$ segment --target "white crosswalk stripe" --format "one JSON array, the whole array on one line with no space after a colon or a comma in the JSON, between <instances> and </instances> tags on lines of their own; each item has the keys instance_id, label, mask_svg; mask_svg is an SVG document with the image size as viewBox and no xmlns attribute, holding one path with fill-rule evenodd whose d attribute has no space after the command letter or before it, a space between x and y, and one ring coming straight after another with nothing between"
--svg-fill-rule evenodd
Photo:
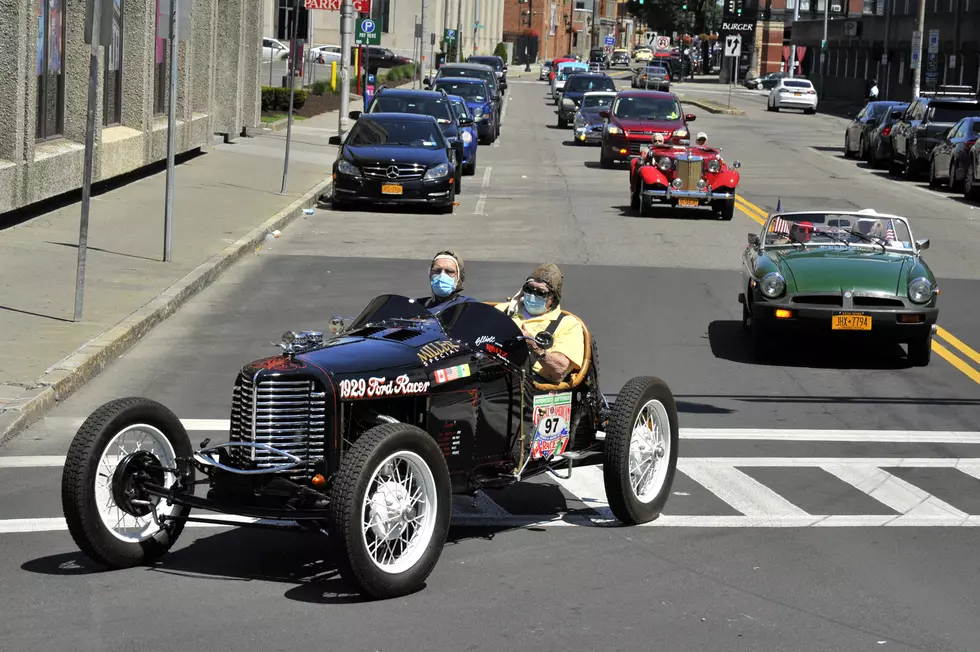
<instances>
[{"instance_id":1,"label":"white crosswalk stripe","mask_svg":"<svg viewBox=\"0 0 980 652\"><path fill-rule=\"evenodd\" d=\"M980 525L980 514L974 514L980 494L980 457L690 457L680 456L674 490L661 517L648 527L754 528L787 527L955 527ZM601 526L615 524L605 493L602 465L576 467L571 477L533 480L560 488L562 505L544 508L533 502L523 504L519 487L511 490L508 497L491 492L479 492L475 498L453 497L453 524L504 527ZM857 442L889 446L925 442L936 444L980 444L980 433L970 432L681 429L682 439L731 441L736 439L781 442ZM835 513L836 501L827 503L827 513L813 514L794 502L802 491L820 493L817 487L789 489L769 479L771 473L779 474L782 468L792 478L800 468L825 473L808 482L836 482L840 484L828 495L837 496L845 489L881 507L866 514ZM52 514L38 514L36 518L4 518L3 502L0 497L0 534L29 533L65 530L64 520ZM61 469L66 458L61 455L0 456L0 473L22 473L24 469ZM941 499L912 482L907 472L932 473L930 488L954 476L959 495L948 488ZM227 419L184 419L188 431L215 432L227 426ZM79 419L47 419L48 428L77 428ZM232 525L258 519L201 513ZM723 504L738 514L717 513ZM976 483L976 490L961 493L970 483ZM213 524L193 524L193 527L221 527ZM680 482L688 483L684 490L677 490ZM716 500L714 508L704 501Z\"/></svg>"}]
</instances>

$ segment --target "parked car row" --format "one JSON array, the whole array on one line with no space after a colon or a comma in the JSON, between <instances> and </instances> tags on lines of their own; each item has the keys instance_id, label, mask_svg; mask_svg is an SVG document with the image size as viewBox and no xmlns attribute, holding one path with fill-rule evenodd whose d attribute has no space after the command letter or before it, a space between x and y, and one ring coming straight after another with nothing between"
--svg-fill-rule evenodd
<instances>
[{"instance_id":1,"label":"parked car row","mask_svg":"<svg viewBox=\"0 0 980 652\"><path fill-rule=\"evenodd\" d=\"M976 145L980 131L980 100L975 90L968 86L941 86L934 92L924 92L912 102L884 101L869 102L854 118L845 130L844 157L865 159L873 168L887 168L890 174L913 180L927 173L931 188L948 187L955 192L962 191L967 198L980 200L980 149Z\"/></svg>"},{"instance_id":2,"label":"parked car row","mask_svg":"<svg viewBox=\"0 0 980 652\"><path fill-rule=\"evenodd\" d=\"M364 112L352 111L349 116L356 121L342 142L339 136L331 138L330 143L341 146L333 170L333 209L342 210L358 203L385 204L419 204L434 207L445 213L453 213L457 194L462 193L462 177L475 174L479 144L492 144L500 135L506 69L499 57L492 57L501 63L499 72L494 65L474 62L443 64L432 79L424 78L425 89L378 88Z\"/></svg>"}]
</instances>

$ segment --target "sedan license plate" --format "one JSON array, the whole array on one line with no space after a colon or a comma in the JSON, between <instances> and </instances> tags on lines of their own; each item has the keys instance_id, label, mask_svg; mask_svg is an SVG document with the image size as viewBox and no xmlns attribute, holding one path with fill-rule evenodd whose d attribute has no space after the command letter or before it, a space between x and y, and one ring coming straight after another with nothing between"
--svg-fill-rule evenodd
<instances>
[{"instance_id":1,"label":"sedan license plate","mask_svg":"<svg viewBox=\"0 0 980 652\"><path fill-rule=\"evenodd\" d=\"M794 96L802 96L802 93L794 93Z\"/></svg>"},{"instance_id":2,"label":"sedan license plate","mask_svg":"<svg viewBox=\"0 0 980 652\"><path fill-rule=\"evenodd\" d=\"M699 201L695 199L678 199L678 206L683 207L699 207Z\"/></svg>"},{"instance_id":3,"label":"sedan license plate","mask_svg":"<svg viewBox=\"0 0 980 652\"><path fill-rule=\"evenodd\" d=\"M383 184L381 190L382 194L401 195L403 192L403 187L398 184Z\"/></svg>"},{"instance_id":4,"label":"sedan license plate","mask_svg":"<svg viewBox=\"0 0 980 652\"><path fill-rule=\"evenodd\" d=\"M832 330L845 330L870 331L872 328L872 317L869 315L846 313L844 314L833 315L832 320Z\"/></svg>"}]
</instances>

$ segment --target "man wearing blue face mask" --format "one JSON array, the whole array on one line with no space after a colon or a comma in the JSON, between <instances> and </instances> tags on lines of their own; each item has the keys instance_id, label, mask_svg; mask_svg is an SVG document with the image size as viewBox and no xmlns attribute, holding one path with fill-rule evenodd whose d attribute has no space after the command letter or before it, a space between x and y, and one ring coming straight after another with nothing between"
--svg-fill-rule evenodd
<instances>
[{"instance_id":1,"label":"man wearing blue face mask","mask_svg":"<svg viewBox=\"0 0 980 652\"><path fill-rule=\"evenodd\" d=\"M571 373L581 368L585 354L585 334L583 324L576 316L563 312L560 305L563 277L558 267L553 264L541 264L526 279L519 296L506 303L495 304L495 308L508 314L522 330L525 336L532 338L542 331L547 331L553 335L554 343L549 349L543 350L531 340L527 342L532 355L536 358L532 371L550 383L558 383Z\"/></svg>"},{"instance_id":2,"label":"man wearing blue face mask","mask_svg":"<svg viewBox=\"0 0 980 652\"><path fill-rule=\"evenodd\" d=\"M476 300L461 294L465 278L465 271L462 259L457 253L451 250L445 250L436 254L430 264L429 272L431 297L419 299L431 312L438 312L458 303L471 302Z\"/></svg>"}]
</instances>

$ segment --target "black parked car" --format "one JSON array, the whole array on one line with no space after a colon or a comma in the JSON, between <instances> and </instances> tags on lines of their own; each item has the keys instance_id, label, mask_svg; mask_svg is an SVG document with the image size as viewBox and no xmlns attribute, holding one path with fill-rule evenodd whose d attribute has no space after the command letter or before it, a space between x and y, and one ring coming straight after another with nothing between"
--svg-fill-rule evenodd
<instances>
[{"instance_id":1,"label":"black parked car","mask_svg":"<svg viewBox=\"0 0 980 652\"><path fill-rule=\"evenodd\" d=\"M596 91L616 91L615 81L605 73L576 73L567 78L556 113L558 114L558 127L564 129L574 118L581 104L584 93Z\"/></svg>"},{"instance_id":2,"label":"black parked car","mask_svg":"<svg viewBox=\"0 0 980 652\"><path fill-rule=\"evenodd\" d=\"M949 185L950 189L955 192L959 190L967 174L968 169L973 161L974 156L972 151L980 133L980 110L976 116L963 118L951 128L944 138L931 152L929 179L929 185L933 187L940 187L945 182Z\"/></svg>"},{"instance_id":3,"label":"black parked car","mask_svg":"<svg viewBox=\"0 0 980 652\"><path fill-rule=\"evenodd\" d=\"M909 105L906 102L895 106L879 117L878 121L871 130L869 136L869 144L866 149L867 161L873 168L879 169L886 166L892 157L891 133L895 123L902 118Z\"/></svg>"},{"instance_id":4,"label":"black parked car","mask_svg":"<svg viewBox=\"0 0 980 652\"><path fill-rule=\"evenodd\" d=\"M494 71L499 83L501 90L506 90L508 85L507 80L507 75L508 67L502 58L498 56L491 56L473 55L468 57L467 62L477 64L490 66Z\"/></svg>"},{"instance_id":5,"label":"black parked car","mask_svg":"<svg viewBox=\"0 0 980 652\"><path fill-rule=\"evenodd\" d=\"M370 74L376 74L379 69L389 69L413 63L411 59L395 54L391 49L374 46L368 46L368 65ZM351 49L351 62L355 61L355 52L359 49L359 45Z\"/></svg>"},{"instance_id":6,"label":"black parked car","mask_svg":"<svg viewBox=\"0 0 980 652\"><path fill-rule=\"evenodd\" d=\"M430 87L434 80L446 77L478 78L487 81L491 88L492 95L498 116L503 107L503 97L502 88L493 67L484 64L468 63L445 64L439 68L434 79L427 77L423 79L423 85Z\"/></svg>"},{"instance_id":7,"label":"black parked car","mask_svg":"<svg viewBox=\"0 0 980 652\"><path fill-rule=\"evenodd\" d=\"M532 381L533 358L520 328L502 311L481 302L459 303L432 315L419 301L391 294L375 298L348 327L340 317L329 320L333 337L310 331L284 333L280 355L245 363L234 379L228 442L194 446L180 420L160 403L136 396L104 403L83 423L69 447L62 477L62 509L73 540L88 557L109 570L153 564L174 546L193 509L296 523L314 533L327 533L330 559L352 587L374 598L398 597L420 590L441 556L450 526L452 493L472 495L481 488L507 486L543 473L570 474L581 465L601 464L611 514L627 525L656 520L669 497L677 463L679 428L676 401L665 382L649 376L629 380L610 403L600 389L594 341L583 327L585 358L581 369L555 386ZM365 116L354 132L373 133L385 116ZM547 330L533 339L546 351L554 342ZM230 525L263 527L266 523L224 521ZM428 122L432 137L442 137L433 122ZM431 118L413 117L420 129Z\"/></svg>"},{"instance_id":8,"label":"black parked car","mask_svg":"<svg viewBox=\"0 0 980 652\"><path fill-rule=\"evenodd\" d=\"M902 103L895 101L875 101L867 103L845 129L844 150L844 156L848 158L856 157L863 160L867 158L867 154L871 141L870 137L872 131L877 125L883 115Z\"/></svg>"},{"instance_id":9,"label":"black parked car","mask_svg":"<svg viewBox=\"0 0 980 652\"><path fill-rule=\"evenodd\" d=\"M924 93L910 104L902 119L898 121L892 130L893 156L888 169L891 174L902 174L909 179L914 179L929 166L931 151L951 127L962 118L980 114L980 102L970 87L941 87L937 93Z\"/></svg>"},{"instance_id":10,"label":"black parked car","mask_svg":"<svg viewBox=\"0 0 980 652\"><path fill-rule=\"evenodd\" d=\"M453 212L455 195L459 192L463 154L461 140L456 147L447 140L434 117L425 114L377 113L363 114L352 112L355 123L341 147L333 167L333 186L332 205L335 210L344 210L356 202L399 204L421 204L439 207L444 214ZM329 143L341 145L339 136L332 136Z\"/></svg>"}]
</instances>

